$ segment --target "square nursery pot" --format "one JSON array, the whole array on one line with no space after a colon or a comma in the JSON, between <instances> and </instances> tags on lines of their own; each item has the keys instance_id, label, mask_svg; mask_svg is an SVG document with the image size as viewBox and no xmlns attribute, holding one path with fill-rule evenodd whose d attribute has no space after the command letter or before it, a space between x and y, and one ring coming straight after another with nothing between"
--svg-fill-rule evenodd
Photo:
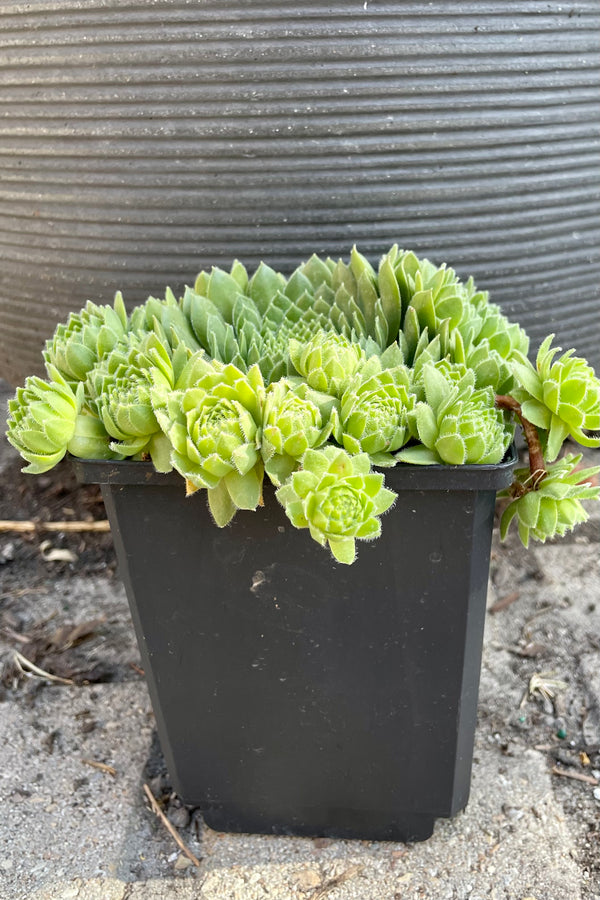
<instances>
[{"instance_id":1,"label":"square nursery pot","mask_svg":"<svg viewBox=\"0 0 600 900\"><path fill-rule=\"evenodd\" d=\"M400 494L394 508L382 518L383 534L376 542L358 542L358 560L351 566L340 565L304 531L293 528L266 484L265 505L254 512L240 512L229 526L219 530L212 521L202 491L186 499L180 475L158 475L148 463L74 461L79 480L101 484L156 717L159 736L174 787L186 804L201 807L207 824L217 830L404 841L423 840L432 834L435 817L450 817L466 805L469 793L495 494L510 483L515 457L513 450L501 464L491 466L397 466L386 471L386 484Z\"/></svg>"}]
</instances>

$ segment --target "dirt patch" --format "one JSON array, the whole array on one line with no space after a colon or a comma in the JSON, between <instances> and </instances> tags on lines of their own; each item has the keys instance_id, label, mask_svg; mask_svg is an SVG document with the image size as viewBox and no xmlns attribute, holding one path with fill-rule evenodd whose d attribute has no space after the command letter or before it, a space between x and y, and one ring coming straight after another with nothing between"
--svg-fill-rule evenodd
<instances>
[{"instance_id":1,"label":"dirt patch","mask_svg":"<svg viewBox=\"0 0 600 900\"><path fill-rule=\"evenodd\" d=\"M116 585L116 559L110 532L49 532L39 527L32 532L0 531L0 698L8 691L24 697L44 684L89 684L99 682L128 680L139 676L132 667L140 663L124 591L106 590L105 584ZM13 456L3 464L0 488L0 521L14 520L38 523L106 521L106 515L99 486L79 484L67 459L47 475L33 476L21 473L22 459ZM45 680L35 674L37 668L52 677Z\"/></svg>"},{"instance_id":2,"label":"dirt patch","mask_svg":"<svg viewBox=\"0 0 600 900\"><path fill-rule=\"evenodd\" d=\"M59 577L66 574L115 576L116 560L110 533L78 532L48 532L39 527L38 531L24 534L11 531L0 531L0 576L2 580L1 596L26 587L33 588L51 577ZM106 519L100 488L96 485L82 485L78 483L68 460L64 460L50 473L38 477L21 473L22 462L21 458L13 458L4 465L0 487L0 520L27 520L39 523L66 521L92 522Z\"/></svg>"},{"instance_id":3,"label":"dirt patch","mask_svg":"<svg viewBox=\"0 0 600 900\"><path fill-rule=\"evenodd\" d=\"M502 545L495 534L492 553L489 606L479 707L478 746L497 753L499 768L534 751L543 754L553 794L576 840L577 862L585 878L581 897L597 900L596 884L600 883L600 800L596 798L595 773L600 773L600 608L599 521L597 517L565 540L524 550L513 532ZM40 531L27 535L0 532L0 650L4 650L4 691L24 710L49 684L42 679L24 675L14 668L14 649L34 664L60 678L82 684L98 681L125 681L143 678L124 592L117 585L115 556L110 534L48 534ZM99 487L78 484L67 461L46 476L31 477L20 473L21 460L11 460L5 465L0 490L0 518L42 521L105 519ZM189 846L198 841L202 826L201 810L184 807L173 790L160 747L155 740L143 776L168 818ZM70 559L48 561L41 546L49 538L56 549L70 551ZM499 811L518 826L519 816L531 813L511 806ZM585 453L588 465L597 463L600 452ZM82 720L82 730L95 728L93 716ZM162 826L151 818L156 835L162 835Z\"/></svg>"},{"instance_id":4,"label":"dirt patch","mask_svg":"<svg viewBox=\"0 0 600 900\"><path fill-rule=\"evenodd\" d=\"M494 536L490 575L490 598L479 707L479 731L496 744L503 755L517 758L532 747L544 755L554 795L576 837L577 858L583 874L582 897L596 900L600 874L600 679L600 533L597 505L591 520L564 540L523 548L515 533L503 544ZM600 453L587 451L588 464L597 464Z\"/></svg>"}]
</instances>

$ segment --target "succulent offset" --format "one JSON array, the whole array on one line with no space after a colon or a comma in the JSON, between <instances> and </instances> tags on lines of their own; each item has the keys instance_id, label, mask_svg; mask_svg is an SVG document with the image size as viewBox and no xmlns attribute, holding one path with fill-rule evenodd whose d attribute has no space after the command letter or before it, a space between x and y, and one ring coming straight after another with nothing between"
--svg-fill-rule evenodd
<instances>
[{"instance_id":1,"label":"succulent offset","mask_svg":"<svg viewBox=\"0 0 600 900\"><path fill-rule=\"evenodd\" d=\"M520 538L526 548L531 537L541 542L556 536L563 536L578 524L587 521L589 514L580 501L598 498L598 489L588 480L600 472L600 466L578 469L582 455L569 454L548 467L546 476L535 490L527 490L526 486L529 475L529 469L516 469L514 486L502 494L506 496L514 496L513 502L505 509L501 521L501 537L505 537L512 521L516 519Z\"/></svg>"},{"instance_id":2,"label":"succulent offset","mask_svg":"<svg viewBox=\"0 0 600 900\"><path fill-rule=\"evenodd\" d=\"M51 380L47 382L36 376L27 379L24 387L17 389L16 396L8 401L9 416L7 438L29 464L23 471L39 475L51 469L69 452L78 457L108 459L118 455L109 448L109 439L98 417L84 407L84 393L83 384L79 383L74 391L58 370L49 363L48 370Z\"/></svg>"},{"instance_id":3,"label":"succulent offset","mask_svg":"<svg viewBox=\"0 0 600 900\"><path fill-rule=\"evenodd\" d=\"M451 267L435 265L393 245L375 267L354 247L347 261L312 256L288 277L262 262L252 274L236 259L228 271L217 267L200 273L179 299L167 288L163 300L151 296L128 315L120 293L111 307L89 303L58 328L43 352L48 379L30 377L9 403L8 438L29 464L24 471L39 473L54 467L67 453L85 458L151 460L158 471L178 470L190 495L205 489L216 525L225 526L239 509L251 510L263 503L263 479L266 474L292 523L329 548L338 562L354 561L356 540L376 538L381 528L379 517L395 499L373 467L401 465L479 465L500 463L520 421L529 450L530 469L517 470L502 521L503 536L514 518L523 543L563 534L588 516L582 501L599 497L597 486L580 482L595 474L595 469L577 470L578 457L557 458L567 436L587 447L600 447L600 382L585 360L551 347L553 335L541 344L534 367L528 360L529 337L469 281L462 282Z\"/></svg>"},{"instance_id":4,"label":"succulent offset","mask_svg":"<svg viewBox=\"0 0 600 900\"><path fill-rule=\"evenodd\" d=\"M226 525L238 509L255 509L260 500L262 491L262 465L259 451L264 393L263 379L257 365L244 374L232 364L226 365L205 359L200 355L191 358L170 392L159 386L152 390L152 399L157 420L171 444L171 464L187 481L189 493L201 488L208 489L209 505L218 525Z\"/></svg>"},{"instance_id":5,"label":"succulent offset","mask_svg":"<svg viewBox=\"0 0 600 900\"><path fill-rule=\"evenodd\" d=\"M125 457L148 455L159 472L171 471L170 455L171 451L170 443L158 423L151 401L151 384L150 369L162 363L161 372L166 372L170 385L174 385L175 375L172 369L172 355L167 344L163 344L155 334L151 333L143 340L136 340L133 335L129 344L116 348L114 352L100 361L88 374L86 382L91 402L111 439L110 448ZM175 351L175 355L187 359L188 353Z\"/></svg>"},{"instance_id":6,"label":"succulent offset","mask_svg":"<svg viewBox=\"0 0 600 900\"><path fill-rule=\"evenodd\" d=\"M323 545L327 544L337 560L349 565L356 557L355 539L370 540L380 535L381 525L378 517L390 508L397 495L383 486L384 475L371 472L370 460L366 452L352 456L339 448L329 446L320 449L307 451L303 459L302 469L293 473L288 482L277 491L277 495L293 525L299 528L308 528L313 539Z\"/></svg>"},{"instance_id":7,"label":"succulent offset","mask_svg":"<svg viewBox=\"0 0 600 900\"><path fill-rule=\"evenodd\" d=\"M118 292L115 297L114 306L98 306L89 300L86 305L79 313L71 313L66 324L59 324L52 340L46 342L44 356L47 366L51 366L73 384L85 380L87 374L98 361L112 351L125 337L127 329L127 316L122 296Z\"/></svg>"},{"instance_id":8,"label":"succulent offset","mask_svg":"<svg viewBox=\"0 0 600 900\"><path fill-rule=\"evenodd\" d=\"M300 462L306 451L321 446L329 438L337 418L337 401L329 395L314 391L305 382L295 386L290 380L284 379L272 384L267 389L264 405L261 449L265 470L273 483L278 487L300 466Z\"/></svg>"},{"instance_id":9,"label":"succulent offset","mask_svg":"<svg viewBox=\"0 0 600 900\"><path fill-rule=\"evenodd\" d=\"M409 438L407 423L409 411L414 407L414 395L410 393L408 371L403 365L369 375L356 375L341 396L339 422L335 439L351 454L366 452L375 466L391 466L395 465L394 452L400 449Z\"/></svg>"},{"instance_id":10,"label":"succulent offset","mask_svg":"<svg viewBox=\"0 0 600 900\"><path fill-rule=\"evenodd\" d=\"M423 379L426 402L419 402L409 414L409 421L415 435L421 443L400 452L397 457L400 461L425 464L442 463L453 465L499 463L504 456L513 435L506 426L504 414L495 406L495 396L490 388L474 389L469 372L455 380L438 367L431 364L424 366Z\"/></svg>"},{"instance_id":11,"label":"succulent offset","mask_svg":"<svg viewBox=\"0 0 600 900\"><path fill-rule=\"evenodd\" d=\"M550 462L556 459L564 441L568 435L584 446L600 447L600 436L585 433L600 431L600 381L584 359L573 356L573 349L554 359L560 348L551 348L554 335L549 335L540 347L537 355L535 368L526 360L513 362L513 369L521 387L512 394L520 401L523 415L546 433L546 457Z\"/></svg>"}]
</instances>

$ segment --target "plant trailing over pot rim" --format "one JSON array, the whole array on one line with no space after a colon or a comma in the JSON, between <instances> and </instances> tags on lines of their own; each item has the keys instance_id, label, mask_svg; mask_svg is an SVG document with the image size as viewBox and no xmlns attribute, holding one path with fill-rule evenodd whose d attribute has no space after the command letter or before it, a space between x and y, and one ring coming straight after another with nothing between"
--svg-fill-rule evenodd
<instances>
[{"instance_id":1,"label":"plant trailing over pot rim","mask_svg":"<svg viewBox=\"0 0 600 900\"><path fill-rule=\"evenodd\" d=\"M354 247L347 262L311 257L288 278L263 263L250 277L242 263L200 274L179 300L168 289L163 300L152 297L128 314L119 293L112 306L89 303L58 329L43 351L48 378L30 377L9 402L8 438L29 464L24 472L45 473L66 454L92 459L151 459L158 472L177 470L185 480L188 495L204 489L216 524L224 527L239 510L255 510L263 501L263 478L270 479L290 521L329 548L339 562L351 564L356 556L355 541L376 539L381 529L380 516L393 505L395 494L384 486L384 475L371 469L407 464L480 465L501 462L512 440L516 421L522 425L529 452L530 468L516 470L501 526L503 537L515 518L523 544L561 535L588 517L581 500L599 497L599 490L587 481L600 467L578 470L581 456L568 454L556 461L567 437L587 447L600 447L600 382L586 361L552 346L553 334L541 344L534 367L528 360L529 340L471 281L461 282L454 270L393 246L381 259L377 271Z\"/></svg>"},{"instance_id":2,"label":"plant trailing over pot rim","mask_svg":"<svg viewBox=\"0 0 600 900\"><path fill-rule=\"evenodd\" d=\"M454 815L468 801L495 496L505 486L509 501L500 523L503 535L515 518L523 543L563 534L588 516L581 501L600 494L588 480L599 468L578 469L580 456L558 454L567 436L586 446L599 446L600 383L585 361L543 343L534 366L528 362L528 336L469 282L461 283L453 270L392 247L375 270L355 248L347 262L312 257L287 278L263 263L250 277L242 263L202 273L181 297L151 298L128 314L119 293L112 307L89 304L59 329L44 350L48 379L30 377L10 402L8 435L35 473L48 470L70 452L80 480L101 483L161 740L174 788L187 804L201 806L206 823L219 830L421 841L432 833L435 817ZM529 447L530 466L514 472L513 433L520 421Z\"/></svg>"}]
</instances>

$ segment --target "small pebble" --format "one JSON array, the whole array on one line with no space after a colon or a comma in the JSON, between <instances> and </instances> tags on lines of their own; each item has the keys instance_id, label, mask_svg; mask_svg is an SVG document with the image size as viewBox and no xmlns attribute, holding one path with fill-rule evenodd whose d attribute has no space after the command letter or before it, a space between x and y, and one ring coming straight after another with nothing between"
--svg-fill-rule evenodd
<instances>
[{"instance_id":1,"label":"small pebble","mask_svg":"<svg viewBox=\"0 0 600 900\"><path fill-rule=\"evenodd\" d=\"M596 787L593 792L593 795L596 800L600 801L600 787Z\"/></svg>"},{"instance_id":2,"label":"small pebble","mask_svg":"<svg viewBox=\"0 0 600 900\"><path fill-rule=\"evenodd\" d=\"M155 797L161 797L164 791L167 784L167 779L165 775L161 774L150 779L148 783L150 789Z\"/></svg>"},{"instance_id":3,"label":"small pebble","mask_svg":"<svg viewBox=\"0 0 600 900\"><path fill-rule=\"evenodd\" d=\"M294 879L296 887L303 892L308 892L319 887L322 883L322 878L320 872L314 869L303 869L298 873Z\"/></svg>"},{"instance_id":4,"label":"small pebble","mask_svg":"<svg viewBox=\"0 0 600 900\"><path fill-rule=\"evenodd\" d=\"M186 828L190 821L190 813L188 809L184 807L170 807L168 813L168 818L172 825L173 825L177 828Z\"/></svg>"},{"instance_id":5,"label":"small pebble","mask_svg":"<svg viewBox=\"0 0 600 900\"><path fill-rule=\"evenodd\" d=\"M15 556L14 542L8 542L0 547L0 565L5 564L14 560Z\"/></svg>"}]
</instances>

